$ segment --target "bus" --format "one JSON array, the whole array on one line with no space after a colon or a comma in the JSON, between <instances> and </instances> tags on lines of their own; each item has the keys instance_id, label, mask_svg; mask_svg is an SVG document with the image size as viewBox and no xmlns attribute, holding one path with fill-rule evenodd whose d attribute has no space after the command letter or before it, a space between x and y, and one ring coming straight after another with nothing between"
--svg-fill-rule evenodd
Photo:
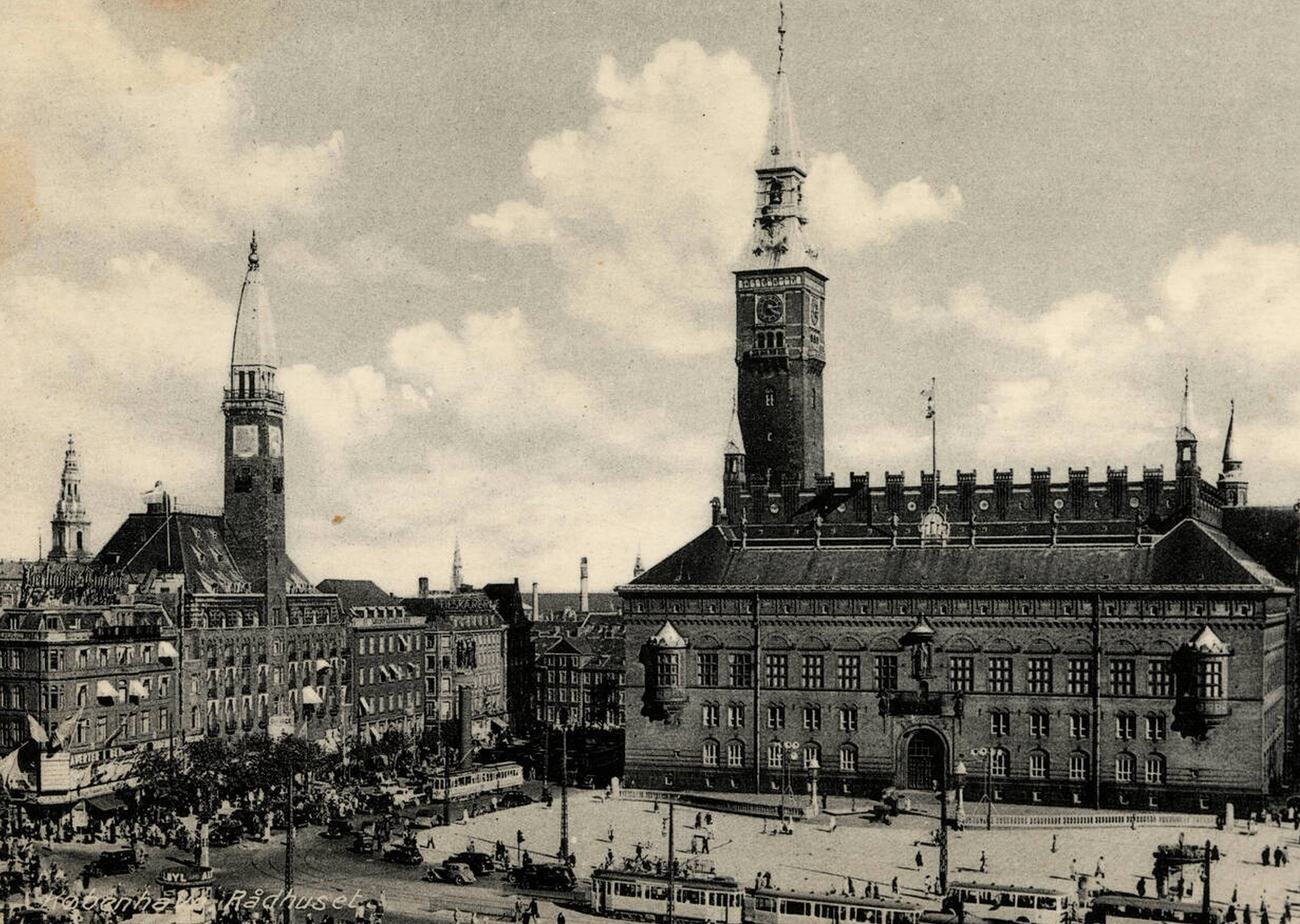
<instances>
[{"instance_id":1,"label":"bus","mask_svg":"<svg viewBox=\"0 0 1300 924\"><path fill-rule=\"evenodd\" d=\"M958 900L962 903L965 913L991 921L1013 922L1017 924L1065 924L1071 909L1071 895L1054 889L973 882L955 882L950 885L947 895L949 905Z\"/></svg>"},{"instance_id":2,"label":"bus","mask_svg":"<svg viewBox=\"0 0 1300 924\"><path fill-rule=\"evenodd\" d=\"M502 762L455 770L450 773L451 797L454 800L521 787L524 781L523 770L520 764L512 762ZM436 801L446 798L444 773L436 770L429 779L431 797Z\"/></svg>"},{"instance_id":3,"label":"bus","mask_svg":"<svg viewBox=\"0 0 1300 924\"><path fill-rule=\"evenodd\" d=\"M919 906L899 901L833 894L821 894L782 890L773 888L746 888L746 922L753 924L829 924L843 922L850 924L918 924L921 913Z\"/></svg>"},{"instance_id":4,"label":"bus","mask_svg":"<svg viewBox=\"0 0 1300 924\"><path fill-rule=\"evenodd\" d=\"M591 904L593 913L613 917L647 921L667 920L668 914L667 902L669 885L666 876L645 872L601 868L593 870L591 878ZM743 892L734 878L720 876L688 874L674 879L674 919L712 924L742 924Z\"/></svg>"},{"instance_id":5,"label":"bus","mask_svg":"<svg viewBox=\"0 0 1300 924\"><path fill-rule=\"evenodd\" d=\"M1163 899L1116 892L1102 892L1095 897L1084 919L1086 924L1134 924L1152 922L1171 922L1175 924L1219 924L1220 915L1213 909L1206 915L1201 905L1184 903Z\"/></svg>"}]
</instances>

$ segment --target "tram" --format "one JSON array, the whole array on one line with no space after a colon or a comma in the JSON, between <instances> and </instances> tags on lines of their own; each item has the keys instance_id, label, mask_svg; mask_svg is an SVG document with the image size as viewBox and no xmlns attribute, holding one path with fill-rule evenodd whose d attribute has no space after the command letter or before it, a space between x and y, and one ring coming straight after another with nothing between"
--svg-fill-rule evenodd
<instances>
[{"instance_id":1,"label":"tram","mask_svg":"<svg viewBox=\"0 0 1300 924\"><path fill-rule=\"evenodd\" d=\"M649 872L608 869L594 869L591 878L591 899L593 912L607 916L646 921L668 920L669 883L665 876ZM673 880L674 900L673 916L676 920L705 922L712 924L742 924L743 892L734 878L712 875L689 874Z\"/></svg>"},{"instance_id":2,"label":"tram","mask_svg":"<svg viewBox=\"0 0 1300 924\"><path fill-rule=\"evenodd\" d=\"M507 790L521 787L524 781L523 769L519 763L503 762L456 770L450 774L451 798L455 800L481 794ZM446 798L444 776L439 771L428 780L432 798L437 801Z\"/></svg>"},{"instance_id":3,"label":"tram","mask_svg":"<svg viewBox=\"0 0 1300 924\"><path fill-rule=\"evenodd\" d=\"M1065 924L1070 913L1071 897L1067 893L1052 889L973 882L955 882L950 884L947 894L949 901L960 900L966 913L975 915L988 921L1007 922L1014 924Z\"/></svg>"},{"instance_id":4,"label":"tram","mask_svg":"<svg viewBox=\"0 0 1300 924\"><path fill-rule=\"evenodd\" d=\"M1207 916L1200 904L1189 904L1163 899L1116 892L1103 892L1096 896L1085 916L1085 924L1149 924L1153 922L1169 922L1173 924L1219 924L1221 917L1213 908Z\"/></svg>"},{"instance_id":5,"label":"tram","mask_svg":"<svg viewBox=\"0 0 1300 924\"><path fill-rule=\"evenodd\" d=\"M854 924L918 924L922 912L918 906L896 900L783 890L772 888L746 888L745 924L827 924L831 922L850 922Z\"/></svg>"}]
</instances>

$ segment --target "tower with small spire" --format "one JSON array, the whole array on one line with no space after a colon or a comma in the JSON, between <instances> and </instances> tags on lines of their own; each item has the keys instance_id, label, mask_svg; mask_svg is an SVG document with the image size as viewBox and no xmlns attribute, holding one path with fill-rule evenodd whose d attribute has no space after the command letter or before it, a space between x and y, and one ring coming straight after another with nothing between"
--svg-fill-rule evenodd
<instances>
[{"instance_id":1,"label":"tower with small spire","mask_svg":"<svg viewBox=\"0 0 1300 924\"><path fill-rule=\"evenodd\" d=\"M755 173L755 209L751 242L742 266L736 270L736 362L738 369L737 410L748 470L766 477L769 484L791 479L808 488L824 470L823 371L825 365L824 312L826 276L817 268L818 256L806 235L807 215L803 197L807 168L784 64L784 13L782 9L778 35L778 62L774 105L769 119L765 147Z\"/></svg>"},{"instance_id":2,"label":"tower with small spire","mask_svg":"<svg viewBox=\"0 0 1300 924\"><path fill-rule=\"evenodd\" d=\"M741 497L746 485L746 456L738 420L736 403L733 402L731 422L724 450L723 496L723 508L727 516L734 522L739 521Z\"/></svg>"},{"instance_id":3,"label":"tower with small spire","mask_svg":"<svg viewBox=\"0 0 1300 924\"><path fill-rule=\"evenodd\" d=\"M633 579L640 577L645 571L640 550L638 549L636 556L632 573Z\"/></svg>"},{"instance_id":4,"label":"tower with small spire","mask_svg":"<svg viewBox=\"0 0 1300 924\"><path fill-rule=\"evenodd\" d=\"M463 576L463 568L461 552L458 536L454 542L453 558L450 579L450 592L455 593L459 592L464 583Z\"/></svg>"},{"instance_id":5,"label":"tower with small spire","mask_svg":"<svg viewBox=\"0 0 1300 924\"><path fill-rule=\"evenodd\" d=\"M1218 486L1223 495L1225 506L1234 507L1247 506L1248 481L1243 470L1243 464L1237 455L1234 443L1235 401L1230 401L1230 414L1225 439L1222 460L1222 469L1218 479Z\"/></svg>"},{"instance_id":6,"label":"tower with small spire","mask_svg":"<svg viewBox=\"0 0 1300 924\"><path fill-rule=\"evenodd\" d=\"M86 546L86 540L91 522L84 507L80 492L80 477L79 462L73 436L69 433L61 479L60 494L51 523L52 539L48 558L53 561L74 560L88 560L91 556Z\"/></svg>"},{"instance_id":7,"label":"tower with small spire","mask_svg":"<svg viewBox=\"0 0 1300 924\"><path fill-rule=\"evenodd\" d=\"M1191 508L1198 496L1201 472L1197 459L1197 439L1190 427L1191 417L1190 376L1189 371L1185 370L1183 396L1179 422L1175 439L1177 455L1175 469L1179 506L1186 512L1191 512Z\"/></svg>"},{"instance_id":8,"label":"tower with small spire","mask_svg":"<svg viewBox=\"0 0 1300 924\"><path fill-rule=\"evenodd\" d=\"M276 389L275 378L279 361L274 325L254 233L251 243L235 321L228 387L224 391L225 438L224 533L228 548L254 592L266 594L267 620L270 625L283 624L290 564L286 554L283 441L284 395Z\"/></svg>"}]
</instances>

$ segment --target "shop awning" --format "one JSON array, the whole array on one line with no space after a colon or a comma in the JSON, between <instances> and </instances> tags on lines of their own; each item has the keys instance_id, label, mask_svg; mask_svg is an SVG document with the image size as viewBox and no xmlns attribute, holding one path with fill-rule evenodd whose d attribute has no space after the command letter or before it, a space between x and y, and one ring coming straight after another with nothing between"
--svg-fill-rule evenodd
<instances>
[{"instance_id":1,"label":"shop awning","mask_svg":"<svg viewBox=\"0 0 1300 924\"><path fill-rule=\"evenodd\" d=\"M149 693L140 681L136 680L130 680L128 687L128 696L133 700L142 700L148 698Z\"/></svg>"},{"instance_id":2,"label":"shop awning","mask_svg":"<svg viewBox=\"0 0 1300 924\"><path fill-rule=\"evenodd\" d=\"M507 729L507 723L497 718L493 717L489 719L490 727L498 731L503 731Z\"/></svg>"},{"instance_id":3,"label":"shop awning","mask_svg":"<svg viewBox=\"0 0 1300 924\"><path fill-rule=\"evenodd\" d=\"M323 701L321 697L314 687L308 686L302 687L301 701L303 705L322 705Z\"/></svg>"},{"instance_id":4,"label":"shop awning","mask_svg":"<svg viewBox=\"0 0 1300 924\"><path fill-rule=\"evenodd\" d=\"M96 698L104 705L110 705L117 702L117 692L111 682L101 678L97 683L96 688Z\"/></svg>"},{"instance_id":5,"label":"shop awning","mask_svg":"<svg viewBox=\"0 0 1300 924\"><path fill-rule=\"evenodd\" d=\"M125 803L115 794L110 794L103 795L92 797L85 800L88 808L94 811L104 814L110 814L118 810L125 808Z\"/></svg>"},{"instance_id":6,"label":"shop awning","mask_svg":"<svg viewBox=\"0 0 1300 924\"><path fill-rule=\"evenodd\" d=\"M179 654L176 648L169 642L164 640L159 643L158 648L158 656L160 660L169 660L174 661L179 658Z\"/></svg>"}]
</instances>

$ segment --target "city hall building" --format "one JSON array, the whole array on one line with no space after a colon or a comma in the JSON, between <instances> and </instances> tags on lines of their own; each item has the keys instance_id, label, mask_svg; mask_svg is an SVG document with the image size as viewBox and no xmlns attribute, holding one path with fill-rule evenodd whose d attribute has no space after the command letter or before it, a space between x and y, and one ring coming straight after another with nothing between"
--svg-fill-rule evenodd
<instances>
[{"instance_id":1,"label":"city hall building","mask_svg":"<svg viewBox=\"0 0 1300 924\"><path fill-rule=\"evenodd\" d=\"M735 271L738 429L724 451L721 491L709 529L619 590L625 602L627 711L625 783L637 787L770 793L805 792L816 772L822 793L876 795L888 786L930 790L964 764L967 799L1111 807L1210 810L1228 801L1250 808L1286 783L1295 758L1297 513L1292 507L1250 507L1243 467L1234 450L1231 416L1220 471L1212 484L1203 474L1184 389L1183 420L1171 430L1172 468L1108 469L1102 479L1083 469L1030 471L1028 480L998 469L990 480L960 469L949 482L932 470L914 481L888 472L882 484L853 473L846 485L825 472L822 400L827 284L807 235L802 191L806 172L785 76L780 71L766 150L757 170L754 236L745 264Z\"/></svg>"}]
</instances>

